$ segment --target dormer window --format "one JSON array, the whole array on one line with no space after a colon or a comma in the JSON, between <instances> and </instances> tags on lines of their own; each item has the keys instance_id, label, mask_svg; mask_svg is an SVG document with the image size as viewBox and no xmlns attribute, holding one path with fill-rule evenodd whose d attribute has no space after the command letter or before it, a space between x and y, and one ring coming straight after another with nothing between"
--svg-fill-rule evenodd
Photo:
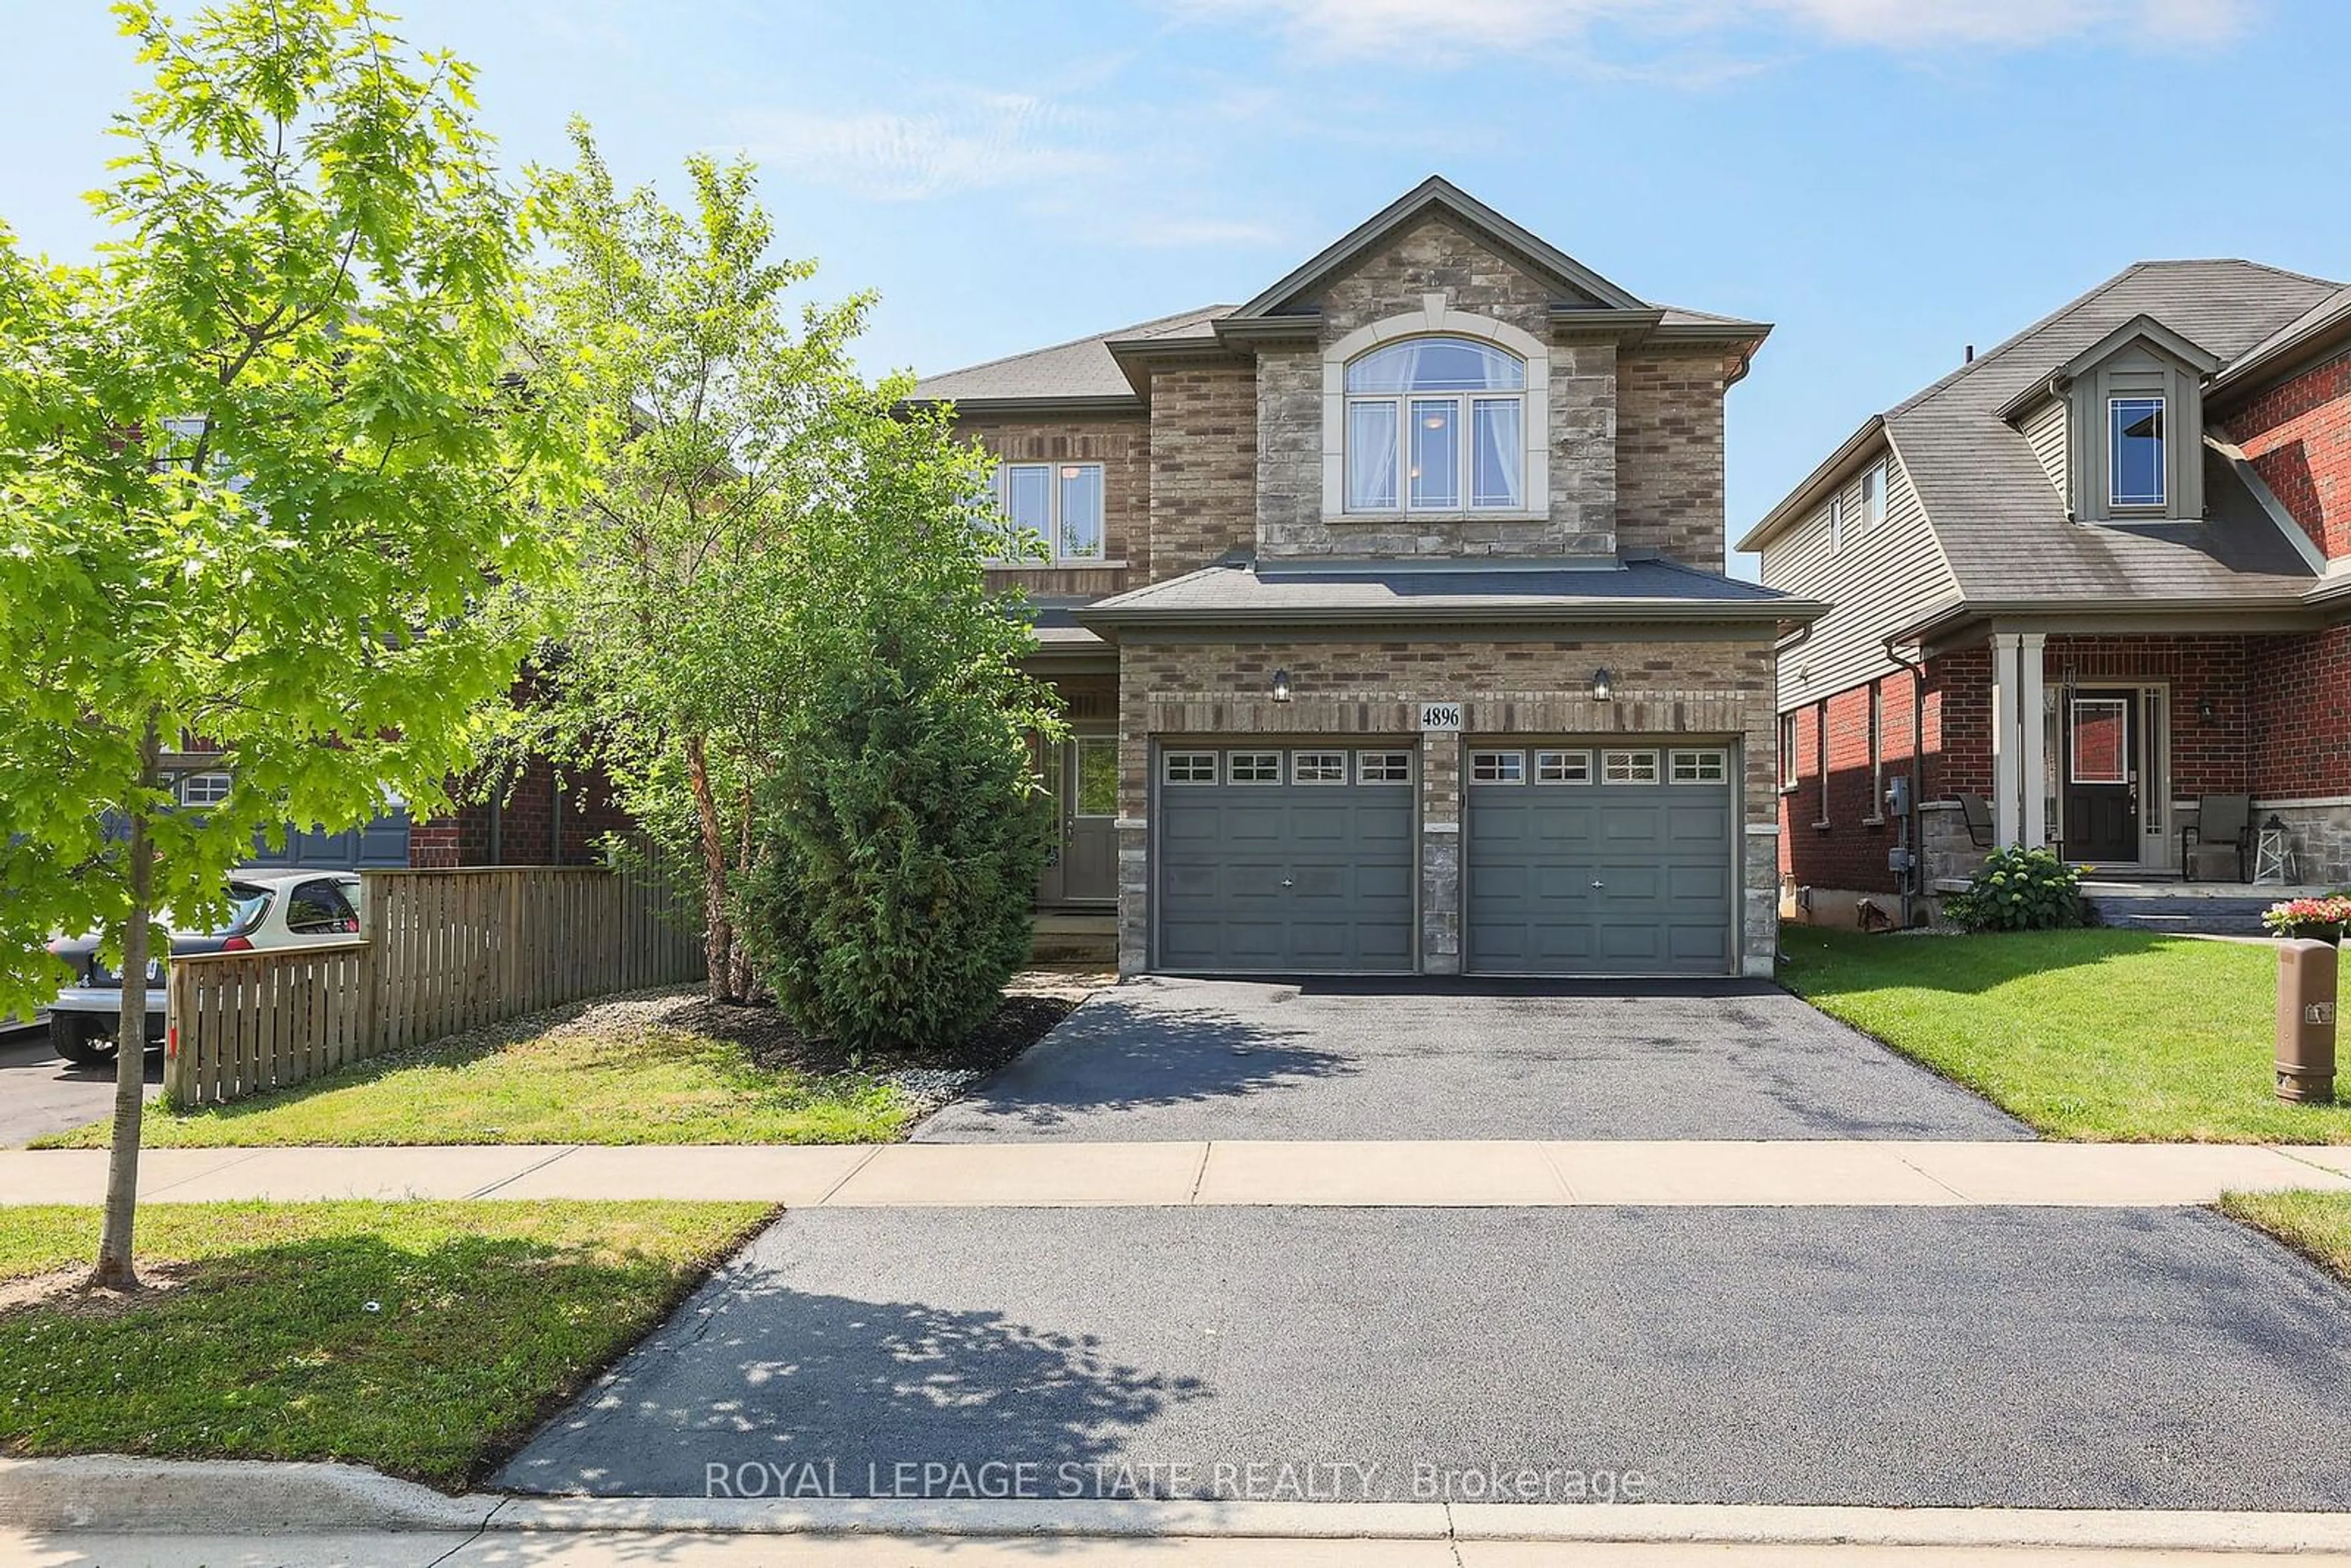
<instances>
[{"instance_id":1,"label":"dormer window","mask_svg":"<svg viewBox=\"0 0 2351 1568\"><path fill-rule=\"evenodd\" d=\"M2108 398L2110 502L2116 508L2161 508L2167 504L2165 430L2165 398L2158 396Z\"/></svg>"},{"instance_id":2,"label":"dormer window","mask_svg":"<svg viewBox=\"0 0 2351 1568\"><path fill-rule=\"evenodd\" d=\"M1353 359L1344 371L1346 509L1351 512L1450 512L1523 509L1527 505L1525 482L1527 369L1524 361L1491 345L1463 338L1426 337L1388 343Z\"/></svg>"}]
</instances>

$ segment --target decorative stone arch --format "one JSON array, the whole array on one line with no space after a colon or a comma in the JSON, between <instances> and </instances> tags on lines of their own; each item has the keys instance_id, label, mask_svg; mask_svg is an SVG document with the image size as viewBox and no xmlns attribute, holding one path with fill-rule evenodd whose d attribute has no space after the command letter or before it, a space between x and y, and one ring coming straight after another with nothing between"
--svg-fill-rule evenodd
<instances>
[{"instance_id":1,"label":"decorative stone arch","mask_svg":"<svg viewBox=\"0 0 2351 1568\"><path fill-rule=\"evenodd\" d=\"M1322 514L1334 519L1345 512L1345 373L1348 364L1368 350L1398 340L1420 337L1452 336L1487 342L1508 350L1525 363L1523 436L1526 444L1523 462L1526 515L1549 513L1549 348L1541 339L1509 321L1452 308L1444 292L1424 293L1420 308L1364 324L1332 342L1323 350Z\"/></svg>"}]
</instances>

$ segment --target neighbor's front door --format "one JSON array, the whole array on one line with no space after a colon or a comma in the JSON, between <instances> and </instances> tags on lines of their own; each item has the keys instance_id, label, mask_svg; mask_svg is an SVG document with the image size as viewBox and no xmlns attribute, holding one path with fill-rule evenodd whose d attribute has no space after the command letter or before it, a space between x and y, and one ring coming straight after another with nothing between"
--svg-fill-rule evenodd
<instances>
[{"instance_id":1,"label":"neighbor's front door","mask_svg":"<svg viewBox=\"0 0 2351 1568\"><path fill-rule=\"evenodd\" d=\"M2068 701L2065 729L2064 853L2068 861L2134 864L2140 859L2139 789L2142 774L2137 691L2131 689L2096 690L2076 690Z\"/></svg>"},{"instance_id":2,"label":"neighbor's front door","mask_svg":"<svg viewBox=\"0 0 2351 1568\"><path fill-rule=\"evenodd\" d=\"M1078 736L1040 758L1040 772L1054 800L1057 834L1051 859L1040 881L1038 903L1048 905L1116 899L1116 832L1118 739L1111 736Z\"/></svg>"}]
</instances>

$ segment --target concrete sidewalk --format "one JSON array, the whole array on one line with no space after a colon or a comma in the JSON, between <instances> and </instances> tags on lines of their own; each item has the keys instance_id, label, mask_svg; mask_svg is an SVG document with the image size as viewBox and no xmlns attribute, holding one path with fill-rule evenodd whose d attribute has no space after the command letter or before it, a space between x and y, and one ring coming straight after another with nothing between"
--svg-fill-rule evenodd
<instances>
[{"instance_id":1,"label":"concrete sidewalk","mask_svg":"<svg viewBox=\"0 0 2351 1568\"><path fill-rule=\"evenodd\" d=\"M2351 1568L2351 1555L2139 1550L1416 1540L1065 1539L976 1541L950 1538L778 1538L738 1535L455 1533L211 1536L36 1535L0 1531L0 1558L26 1568L288 1568L335 1564L356 1568L514 1568L542 1564L598 1568L658 1563L669 1568L917 1568L935 1563L962 1568L1008 1568L1028 1564L1180 1564L1186 1568L2238 1568L2262 1563L2293 1563L2306 1568Z\"/></svg>"},{"instance_id":2,"label":"concrete sidewalk","mask_svg":"<svg viewBox=\"0 0 2351 1568\"><path fill-rule=\"evenodd\" d=\"M2226 1190L2351 1189L2351 1146L1827 1140L1745 1143L1700 1141L1214 1142L749 1146L494 1146L152 1150L141 1155L141 1197L153 1203L228 1200L653 1198L764 1201L794 1207L1541 1207L1604 1206L1811 1207L1945 1206L2166 1207L2210 1203ZM102 1196L107 1155L101 1151L0 1151L0 1204L96 1203Z\"/></svg>"}]
</instances>

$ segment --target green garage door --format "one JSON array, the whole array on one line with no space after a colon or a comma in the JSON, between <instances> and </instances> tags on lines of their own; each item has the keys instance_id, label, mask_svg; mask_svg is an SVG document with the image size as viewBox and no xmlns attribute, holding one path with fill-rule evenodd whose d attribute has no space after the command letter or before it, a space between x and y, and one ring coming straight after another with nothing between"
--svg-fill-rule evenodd
<instances>
[{"instance_id":1,"label":"green garage door","mask_svg":"<svg viewBox=\"0 0 2351 1568\"><path fill-rule=\"evenodd\" d=\"M1719 747L1500 747L1473 741L1468 747L1466 892L1467 965L1473 973L1556 976L1724 975L1733 968L1735 786L1729 752Z\"/></svg>"},{"instance_id":2,"label":"green garage door","mask_svg":"<svg viewBox=\"0 0 2351 1568\"><path fill-rule=\"evenodd\" d=\"M1409 747L1263 743L1249 747L1167 747L1160 754L1156 784L1157 967L1186 973L1402 973L1414 968L1414 753Z\"/></svg>"}]
</instances>

